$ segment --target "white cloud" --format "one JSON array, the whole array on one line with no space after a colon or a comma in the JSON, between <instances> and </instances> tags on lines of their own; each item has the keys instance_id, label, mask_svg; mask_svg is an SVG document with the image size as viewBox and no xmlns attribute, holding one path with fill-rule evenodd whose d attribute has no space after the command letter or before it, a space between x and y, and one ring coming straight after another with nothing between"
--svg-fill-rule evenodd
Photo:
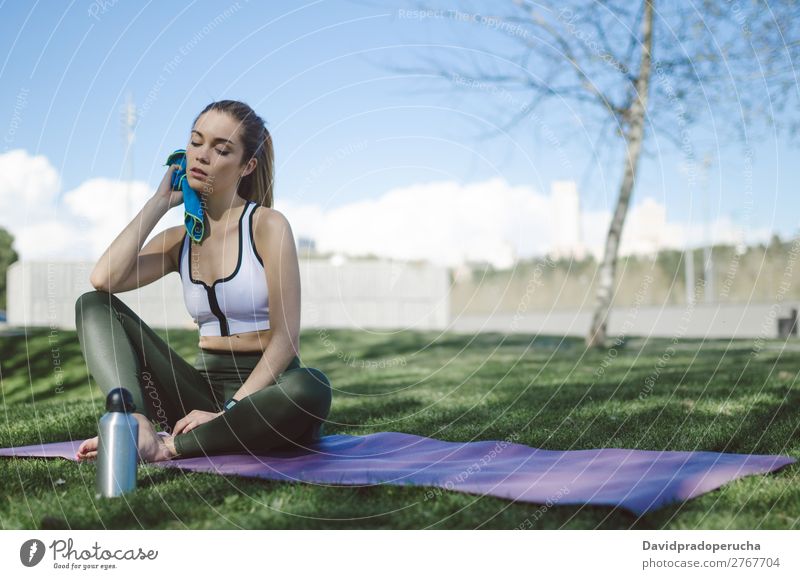
<instances>
[{"instance_id":1,"label":"white cloud","mask_svg":"<svg viewBox=\"0 0 800 579\"><path fill-rule=\"evenodd\" d=\"M772 229L751 227L745 231L737 225L726 215L718 216L707 226L702 222L682 222L668 221L666 206L652 198L645 198L638 204L630 208L624 226L620 249L621 255L640 254L652 254L661 249L681 249L708 245L709 238L716 244L737 245L741 243L751 244L768 241L772 233ZM588 213L581 217L587 242L596 258L601 258L611 216L610 211Z\"/></svg>"},{"instance_id":2,"label":"white cloud","mask_svg":"<svg viewBox=\"0 0 800 579\"><path fill-rule=\"evenodd\" d=\"M499 177L479 183L461 184L454 181L429 182L392 189L372 199L329 208L314 204L297 204L277 198L276 207L287 215L296 236L314 239L318 250L354 256L371 254L401 260L428 260L439 265L456 266L466 260L491 262L495 267L510 267L516 260L546 253L576 236L575 231L563 236L564 223L572 223L563 213L577 204L553 202L553 198L526 186L513 187ZM126 195L130 193L133 213L141 209L153 189L141 181L129 183L101 178L90 179L63 194L60 207L56 203L59 186L58 171L43 157L16 150L0 155L0 224L15 235L15 247L23 259L75 259L96 260L133 217L126 212ZM645 197L631 208L626 220L620 253L648 253L663 247L699 246L707 239L703 224L668 221L666 207L654 199ZM580 218L582 243L597 257L601 257L610 218L610 211L585 212ZM713 222L710 229L715 242L734 243L768 240L771 232L766 228L750 228L746 236L724 215ZM169 226L182 224L182 212L179 206L170 211L149 237ZM562 182L557 191L567 190Z\"/></svg>"},{"instance_id":3,"label":"white cloud","mask_svg":"<svg viewBox=\"0 0 800 579\"><path fill-rule=\"evenodd\" d=\"M373 254L400 259L426 259L441 265L454 265L466 260L486 260L500 267L508 267L519 254L547 251L550 228L548 199L523 187L511 187L499 177L482 183L462 185L452 181L424 183L391 190L374 199L356 202L328 210L279 201L275 206L287 215L296 235L315 239L318 251L339 252L353 256Z\"/></svg>"},{"instance_id":4,"label":"white cloud","mask_svg":"<svg viewBox=\"0 0 800 579\"><path fill-rule=\"evenodd\" d=\"M88 236L83 240L92 258L98 258L131 220L134 214L142 208L147 200L153 193L148 185L139 181L129 183L101 178L88 180L64 194L63 205L68 208L77 223L81 224L80 231ZM130 193L131 214L127 212L127 200ZM155 231L163 230L166 226L161 222Z\"/></svg>"},{"instance_id":5,"label":"white cloud","mask_svg":"<svg viewBox=\"0 0 800 579\"><path fill-rule=\"evenodd\" d=\"M301 205L278 201L276 207L288 216L296 236L314 238L318 250L355 256L373 254L400 259L426 259L438 264L455 266L466 260L487 261L499 268L510 266L515 259L542 255L564 244L563 228L570 216L563 216L564 206L577 208L577 204L565 203L524 186L512 187L499 177L484 182L464 185L451 181L425 183L394 189L374 199L352 203L328 210L315 205ZM652 198L645 198L630 208L624 227L620 250L622 255L650 253L662 248L680 248L703 245L707 237L702 223L691 224L668 221L666 206ZM581 216L581 239L574 242L577 251L582 245L598 259L602 256L611 216L611 211L588 211ZM711 225L712 239L717 243L735 244L743 239L744 233L726 216L720 216ZM752 228L745 233L747 243L768 240L771 233L768 228ZM563 183L556 190L562 194Z\"/></svg>"},{"instance_id":6,"label":"white cloud","mask_svg":"<svg viewBox=\"0 0 800 579\"><path fill-rule=\"evenodd\" d=\"M126 194L130 190L132 212L138 211L152 192L150 186L138 181L129 183L105 179L91 179L63 194L61 204L57 203L60 186L60 178L56 169L45 156L33 156L22 150L14 150L0 155L0 225L14 234L14 249L26 260L96 260L133 217L126 214ZM150 236L165 228L182 222L179 212L170 212Z\"/></svg>"},{"instance_id":7,"label":"white cloud","mask_svg":"<svg viewBox=\"0 0 800 579\"><path fill-rule=\"evenodd\" d=\"M5 223L19 222L28 206L34 207L47 202L51 199L53 194L59 187L59 179L57 170L52 166L47 158L41 155L33 156L20 149L15 149L0 155L0 187L2 191L0 198L0 218Z\"/></svg>"}]
</instances>

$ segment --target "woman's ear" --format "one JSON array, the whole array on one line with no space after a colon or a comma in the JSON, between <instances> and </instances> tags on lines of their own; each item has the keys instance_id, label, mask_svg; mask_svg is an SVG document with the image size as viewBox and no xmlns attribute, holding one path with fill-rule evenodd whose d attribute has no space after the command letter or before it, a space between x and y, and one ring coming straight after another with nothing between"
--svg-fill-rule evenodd
<instances>
[{"instance_id":1,"label":"woman's ear","mask_svg":"<svg viewBox=\"0 0 800 579\"><path fill-rule=\"evenodd\" d=\"M254 171L257 165L257 161L255 158L251 158L246 167L241 176L244 177L248 175Z\"/></svg>"}]
</instances>

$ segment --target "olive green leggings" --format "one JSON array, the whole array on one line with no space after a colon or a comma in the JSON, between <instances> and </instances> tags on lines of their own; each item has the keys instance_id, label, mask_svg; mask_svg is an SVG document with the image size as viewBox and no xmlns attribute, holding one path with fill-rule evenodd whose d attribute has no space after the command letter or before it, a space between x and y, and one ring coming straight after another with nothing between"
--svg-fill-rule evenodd
<instances>
[{"instance_id":1,"label":"olive green leggings","mask_svg":"<svg viewBox=\"0 0 800 579\"><path fill-rule=\"evenodd\" d=\"M234 353L200 348L193 365L182 358L115 295L100 291L90 291L80 296L76 303L76 325L79 342L90 373L105 394L117 386L130 390L138 412L157 422L163 431L171 432L176 422L194 409L219 413L223 403L239 389L261 357L261 353ZM317 440L322 434L322 426L329 413L332 395L329 380L321 370L301 366L296 355L274 384L242 398L230 411L173 438L179 458L230 453L258 453L285 446L300 446Z\"/></svg>"}]
</instances>

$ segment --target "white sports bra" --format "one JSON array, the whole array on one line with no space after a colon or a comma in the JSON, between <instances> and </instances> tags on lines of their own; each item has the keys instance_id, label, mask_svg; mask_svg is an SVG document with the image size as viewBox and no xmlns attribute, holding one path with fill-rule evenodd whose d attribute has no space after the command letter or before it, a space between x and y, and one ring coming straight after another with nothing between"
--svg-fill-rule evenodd
<instances>
[{"instance_id":1,"label":"white sports bra","mask_svg":"<svg viewBox=\"0 0 800 579\"><path fill-rule=\"evenodd\" d=\"M255 246L252 230L253 215L258 205L249 199L245 204L239 219L238 236L238 257L235 269L228 277L218 279L209 286L204 282L191 277L191 240L185 231L177 269L182 280L185 306L199 328L201 336L225 336L241 333L269 329L268 291L263 264Z\"/></svg>"}]
</instances>

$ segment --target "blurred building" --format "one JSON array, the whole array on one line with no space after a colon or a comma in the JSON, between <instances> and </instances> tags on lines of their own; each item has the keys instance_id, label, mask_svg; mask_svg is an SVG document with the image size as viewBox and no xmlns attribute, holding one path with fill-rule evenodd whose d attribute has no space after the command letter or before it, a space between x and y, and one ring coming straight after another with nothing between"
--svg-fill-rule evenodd
<instances>
[{"instance_id":1,"label":"blurred building","mask_svg":"<svg viewBox=\"0 0 800 579\"><path fill-rule=\"evenodd\" d=\"M563 258L570 258L583 259L586 254L581 235L581 225L580 202L576 183L572 181L554 181L551 185L550 199L552 210L553 235L551 243L551 256L556 259Z\"/></svg>"},{"instance_id":2,"label":"blurred building","mask_svg":"<svg viewBox=\"0 0 800 579\"><path fill-rule=\"evenodd\" d=\"M298 239L297 248L299 257L312 257L316 255L316 244L314 240L306 237L300 237Z\"/></svg>"}]
</instances>

